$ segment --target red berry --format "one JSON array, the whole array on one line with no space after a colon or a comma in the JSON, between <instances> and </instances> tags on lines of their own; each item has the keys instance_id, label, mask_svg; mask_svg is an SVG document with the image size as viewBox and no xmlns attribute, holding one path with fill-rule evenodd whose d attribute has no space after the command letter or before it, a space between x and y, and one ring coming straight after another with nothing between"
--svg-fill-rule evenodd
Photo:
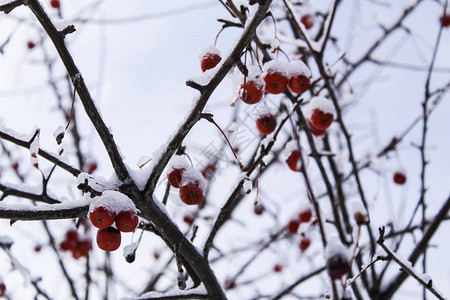
<instances>
[{"instance_id":1,"label":"red berry","mask_svg":"<svg viewBox=\"0 0 450 300\"><path fill-rule=\"evenodd\" d=\"M137 215L136 212L132 211L122 211L116 216L115 221L115 223L118 230L122 232L133 232L136 228L138 226L139 220Z\"/></svg>"},{"instance_id":2,"label":"red berry","mask_svg":"<svg viewBox=\"0 0 450 300\"><path fill-rule=\"evenodd\" d=\"M100 229L104 229L112 225L113 224L116 217L116 213L103 206L97 206L93 211L89 213L89 218L92 224L96 227Z\"/></svg>"},{"instance_id":3,"label":"red berry","mask_svg":"<svg viewBox=\"0 0 450 300\"><path fill-rule=\"evenodd\" d=\"M286 162L289 168L293 171L297 172L301 172L301 168L299 167L300 159L300 152L297 150L293 150L295 151L292 151L288 158L287 157Z\"/></svg>"},{"instance_id":4,"label":"red berry","mask_svg":"<svg viewBox=\"0 0 450 300\"><path fill-rule=\"evenodd\" d=\"M282 271L282 265L280 264L276 264L274 267L274 272L278 272L277 273Z\"/></svg>"},{"instance_id":5,"label":"red berry","mask_svg":"<svg viewBox=\"0 0 450 300\"><path fill-rule=\"evenodd\" d=\"M312 216L312 212L311 209L308 208L299 213L298 218L298 220L302 223L307 223L311 220Z\"/></svg>"},{"instance_id":6,"label":"red berry","mask_svg":"<svg viewBox=\"0 0 450 300\"><path fill-rule=\"evenodd\" d=\"M291 220L288 224L287 229L290 234L296 234L298 230L300 223L296 220Z\"/></svg>"},{"instance_id":7,"label":"red berry","mask_svg":"<svg viewBox=\"0 0 450 300\"><path fill-rule=\"evenodd\" d=\"M347 257L337 254L332 256L327 259L327 270L331 278L335 279L339 279L346 274L348 274L350 270L350 266L348 260L347 262Z\"/></svg>"},{"instance_id":8,"label":"red berry","mask_svg":"<svg viewBox=\"0 0 450 300\"><path fill-rule=\"evenodd\" d=\"M186 204L190 205L194 205L198 204L203 200L204 196L203 191L197 184L190 183L185 185L181 186L180 191L180 197L182 201Z\"/></svg>"},{"instance_id":9,"label":"red berry","mask_svg":"<svg viewBox=\"0 0 450 300\"><path fill-rule=\"evenodd\" d=\"M302 74L297 74L292 76L291 76L288 83L288 86L291 91L295 93L300 94L304 93L309 87L310 83L310 79L304 75Z\"/></svg>"},{"instance_id":10,"label":"red berry","mask_svg":"<svg viewBox=\"0 0 450 300\"><path fill-rule=\"evenodd\" d=\"M317 128L312 125L309 119L306 120L309 129L312 135L320 137L324 136L326 132L326 130L322 130Z\"/></svg>"},{"instance_id":11,"label":"red berry","mask_svg":"<svg viewBox=\"0 0 450 300\"><path fill-rule=\"evenodd\" d=\"M82 256L87 256L90 250L92 250L92 243L91 239L87 238L80 241L79 240L78 247L79 250L82 254Z\"/></svg>"},{"instance_id":12,"label":"red berry","mask_svg":"<svg viewBox=\"0 0 450 300\"><path fill-rule=\"evenodd\" d=\"M36 252L40 252L42 247L41 245L37 244L36 246L35 244L34 251Z\"/></svg>"},{"instance_id":13,"label":"red berry","mask_svg":"<svg viewBox=\"0 0 450 300\"><path fill-rule=\"evenodd\" d=\"M403 173L399 171L398 171L394 173L393 177L393 181L397 184L401 185L405 184L406 180L406 175Z\"/></svg>"},{"instance_id":14,"label":"red berry","mask_svg":"<svg viewBox=\"0 0 450 300\"><path fill-rule=\"evenodd\" d=\"M51 7L56 8L54 9L59 9L60 7L60 0L51 0L50 3Z\"/></svg>"},{"instance_id":15,"label":"red berry","mask_svg":"<svg viewBox=\"0 0 450 300\"><path fill-rule=\"evenodd\" d=\"M176 188L179 188L182 180L182 175L185 169L181 168L175 168L171 170L167 175L169 183L169 184Z\"/></svg>"},{"instance_id":16,"label":"red berry","mask_svg":"<svg viewBox=\"0 0 450 300\"><path fill-rule=\"evenodd\" d=\"M304 25L306 29L308 29L312 28L314 24L314 20L312 16L310 14L306 14L302 16L300 20L303 25Z\"/></svg>"},{"instance_id":17,"label":"red berry","mask_svg":"<svg viewBox=\"0 0 450 300\"><path fill-rule=\"evenodd\" d=\"M262 134L266 135L271 133L275 130L277 123L277 121L274 115L269 113L269 114L264 115L259 117L256 121L256 126L259 132Z\"/></svg>"},{"instance_id":18,"label":"red berry","mask_svg":"<svg viewBox=\"0 0 450 300\"><path fill-rule=\"evenodd\" d=\"M89 163L88 163L86 167L86 171L88 174L92 174L98 167L97 163L95 162L91 162Z\"/></svg>"},{"instance_id":19,"label":"red berry","mask_svg":"<svg viewBox=\"0 0 450 300\"><path fill-rule=\"evenodd\" d=\"M207 53L202 57L201 62L201 68L203 72L204 72L217 66L221 60L222 59L220 55L216 53Z\"/></svg>"},{"instance_id":20,"label":"red berry","mask_svg":"<svg viewBox=\"0 0 450 300\"><path fill-rule=\"evenodd\" d=\"M190 214L186 214L185 216L184 214L183 220L186 224L191 225L194 223L195 219L195 217L194 216Z\"/></svg>"},{"instance_id":21,"label":"red berry","mask_svg":"<svg viewBox=\"0 0 450 300\"><path fill-rule=\"evenodd\" d=\"M310 124L317 129L321 130L325 130L330 126L333 121L334 117L332 113L326 113L321 110L317 108L313 110L313 111L310 118Z\"/></svg>"},{"instance_id":22,"label":"red berry","mask_svg":"<svg viewBox=\"0 0 450 300\"><path fill-rule=\"evenodd\" d=\"M228 278L225 280L224 287L226 290L230 289L234 289L236 287L236 283L229 278Z\"/></svg>"},{"instance_id":23,"label":"red berry","mask_svg":"<svg viewBox=\"0 0 450 300\"><path fill-rule=\"evenodd\" d=\"M155 251L153 254L155 260L157 260L161 257L160 256L159 252Z\"/></svg>"},{"instance_id":24,"label":"red berry","mask_svg":"<svg viewBox=\"0 0 450 300\"><path fill-rule=\"evenodd\" d=\"M16 171L17 171L19 167L19 163L16 161L12 163L11 167Z\"/></svg>"},{"instance_id":25,"label":"red berry","mask_svg":"<svg viewBox=\"0 0 450 300\"><path fill-rule=\"evenodd\" d=\"M267 93L274 94L279 94L283 92L286 88L288 84L288 79L284 73L279 71L270 71L266 73L265 74L263 78L265 82L265 90Z\"/></svg>"},{"instance_id":26,"label":"red berry","mask_svg":"<svg viewBox=\"0 0 450 300\"><path fill-rule=\"evenodd\" d=\"M111 227L109 227L104 229L100 229L97 233L96 241L99 248L105 251L114 251L118 249L121 243L121 235L120 231L115 228Z\"/></svg>"},{"instance_id":27,"label":"red berry","mask_svg":"<svg viewBox=\"0 0 450 300\"><path fill-rule=\"evenodd\" d=\"M209 163L201 172L203 176L206 180L210 180L212 177L216 169L216 165L213 163Z\"/></svg>"},{"instance_id":28,"label":"red berry","mask_svg":"<svg viewBox=\"0 0 450 300\"><path fill-rule=\"evenodd\" d=\"M305 237L301 239L299 246L302 252L305 252L309 247L311 243L311 242L310 238L306 237Z\"/></svg>"},{"instance_id":29,"label":"red berry","mask_svg":"<svg viewBox=\"0 0 450 300\"><path fill-rule=\"evenodd\" d=\"M245 84L242 84L239 91L239 98L243 101L248 104L255 104L259 102L262 99L263 95L263 85L260 85L254 81L246 81Z\"/></svg>"},{"instance_id":30,"label":"red berry","mask_svg":"<svg viewBox=\"0 0 450 300\"><path fill-rule=\"evenodd\" d=\"M5 295L6 287L4 283L2 282L0 282L0 297L6 296Z\"/></svg>"},{"instance_id":31,"label":"red berry","mask_svg":"<svg viewBox=\"0 0 450 300\"><path fill-rule=\"evenodd\" d=\"M444 14L444 15L440 17L440 22L443 27L449 27L450 25L450 14Z\"/></svg>"},{"instance_id":32,"label":"red berry","mask_svg":"<svg viewBox=\"0 0 450 300\"><path fill-rule=\"evenodd\" d=\"M256 215L260 215L264 212L265 208L262 204L258 204L254 206L254 212Z\"/></svg>"},{"instance_id":33,"label":"red berry","mask_svg":"<svg viewBox=\"0 0 450 300\"><path fill-rule=\"evenodd\" d=\"M77 230L73 229L66 231L65 239L69 241L78 241L78 237L79 237Z\"/></svg>"},{"instance_id":34,"label":"red berry","mask_svg":"<svg viewBox=\"0 0 450 300\"><path fill-rule=\"evenodd\" d=\"M29 50L33 49L36 45L34 42L30 41L28 41L27 46L27 47Z\"/></svg>"}]
</instances>

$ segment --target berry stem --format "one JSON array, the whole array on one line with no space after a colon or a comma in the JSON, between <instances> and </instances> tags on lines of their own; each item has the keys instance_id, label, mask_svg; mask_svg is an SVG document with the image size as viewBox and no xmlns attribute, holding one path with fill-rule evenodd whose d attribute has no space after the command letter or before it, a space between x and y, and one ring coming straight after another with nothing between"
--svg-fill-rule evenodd
<instances>
[{"instance_id":1,"label":"berry stem","mask_svg":"<svg viewBox=\"0 0 450 300\"><path fill-rule=\"evenodd\" d=\"M242 170L244 166L242 163L237 156L237 155L229 140L224 132L218 124L214 121L213 116L214 115L210 114L202 113L200 117L210 122L215 125L222 134L226 140L235 158L237 163Z\"/></svg>"}]
</instances>

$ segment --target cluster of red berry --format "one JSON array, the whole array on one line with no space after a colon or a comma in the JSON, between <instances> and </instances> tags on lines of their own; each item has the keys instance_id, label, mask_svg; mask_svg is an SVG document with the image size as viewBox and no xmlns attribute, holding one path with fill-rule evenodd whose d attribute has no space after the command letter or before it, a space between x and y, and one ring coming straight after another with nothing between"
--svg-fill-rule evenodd
<instances>
[{"instance_id":1,"label":"cluster of red berry","mask_svg":"<svg viewBox=\"0 0 450 300\"><path fill-rule=\"evenodd\" d=\"M311 221L312 217L312 210L309 208L307 208L303 210L298 214L297 218L292 220L288 223L287 228L288 233L292 234L296 234L298 231L299 227L301 223L308 223ZM311 242L310 238L302 235L299 246L302 252L305 252L309 247L311 243Z\"/></svg>"},{"instance_id":2,"label":"cluster of red berry","mask_svg":"<svg viewBox=\"0 0 450 300\"><path fill-rule=\"evenodd\" d=\"M114 251L118 249L121 243L121 232L132 232L137 228L139 221L135 207L129 198L119 192L113 191L105 191L102 196L91 204L89 212L89 218L93 226L97 227L99 229L96 237L98 247L105 251ZM115 227L111 227L115 223Z\"/></svg>"},{"instance_id":3,"label":"cluster of red berry","mask_svg":"<svg viewBox=\"0 0 450 300\"><path fill-rule=\"evenodd\" d=\"M89 253L92 249L92 242L90 237L81 237L76 229L71 229L66 232L64 240L60 243L60 249L64 251L68 251L72 252L73 258L78 259L82 257L87 257ZM37 248L35 248L35 251L37 251ZM40 250L40 246L38 249Z\"/></svg>"},{"instance_id":4,"label":"cluster of red berry","mask_svg":"<svg viewBox=\"0 0 450 300\"><path fill-rule=\"evenodd\" d=\"M167 175L168 181L171 186L179 189L179 194L181 199L185 204L190 205L196 205L201 203L204 198L206 187L207 186L206 181L201 172L191 166L180 156L173 157L171 166L169 167L169 171Z\"/></svg>"}]
</instances>

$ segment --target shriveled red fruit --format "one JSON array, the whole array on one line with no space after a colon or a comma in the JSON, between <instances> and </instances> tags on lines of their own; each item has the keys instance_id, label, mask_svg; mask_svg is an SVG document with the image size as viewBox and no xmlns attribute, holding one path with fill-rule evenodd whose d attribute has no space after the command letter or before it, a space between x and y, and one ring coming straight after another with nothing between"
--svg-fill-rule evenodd
<instances>
[{"instance_id":1,"label":"shriveled red fruit","mask_svg":"<svg viewBox=\"0 0 450 300\"><path fill-rule=\"evenodd\" d=\"M277 272L277 273L282 271L282 269L283 269L281 264L277 264L275 265L273 270L275 271L273 272Z\"/></svg>"},{"instance_id":2,"label":"shriveled red fruit","mask_svg":"<svg viewBox=\"0 0 450 300\"><path fill-rule=\"evenodd\" d=\"M314 24L314 20L312 16L310 14L306 14L301 17L300 22L304 25L306 29L308 29L312 28Z\"/></svg>"},{"instance_id":3,"label":"shriveled red fruit","mask_svg":"<svg viewBox=\"0 0 450 300\"><path fill-rule=\"evenodd\" d=\"M137 215L136 212L132 211L122 211L117 214L117 215L115 219L115 223L118 230L122 232L133 232L136 228L138 226L139 220Z\"/></svg>"},{"instance_id":4,"label":"shriveled red fruit","mask_svg":"<svg viewBox=\"0 0 450 300\"><path fill-rule=\"evenodd\" d=\"M202 57L201 62L201 68L203 72L204 72L217 66L221 60L222 59L220 55L217 53L207 53Z\"/></svg>"},{"instance_id":5,"label":"shriveled red fruit","mask_svg":"<svg viewBox=\"0 0 450 300\"><path fill-rule=\"evenodd\" d=\"M195 219L195 217L194 216L190 214L186 214L185 216L184 214L183 220L186 224L191 225L194 223Z\"/></svg>"},{"instance_id":6,"label":"shriveled red fruit","mask_svg":"<svg viewBox=\"0 0 450 300\"><path fill-rule=\"evenodd\" d=\"M402 172L399 171L395 172L393 176L393 180L396 184L401 185L405 184L406 180L406 175Z\"/></svg>"},{"instance_id":7,"label":"shriveled red fruit","mask_svg":"<svg viewBox=\"0 0 450 300\"><path fill-rule=\"evenodd\" d=\"M203 199L204 197L203 190L197 185L199 184L192 183L188 183L188 184L181 186L179 193L180 195L181 200L186 204L191 205L195 205L199 204Z\"/></svg>"},{"instance_id":8,"label":"shriveled red fruit","mask_svg":"<svg viewBox=\"0 0 450 300\"><path fill-rule=\"evenodd\" d=\"M250 80L245 82L245 84L242 84L239 91L239 98L243 101L248 104L255 104L259 102L262 99L263 95L263 86L255 82L255 81Z\"/></svg>"},{"instance_id":9,"label":"shriveled red fruit","mask_svg":"<svg viewBox=\"0 0 450 300\"><path fill-rule=\"evenodd\" d=\"M27 46L27 47L29 50L33 49L36 45L34 42L30 41L28 41Z\"/></svg>"},{"instance_id":10,"label":"shriveled red fruit","mask_svg":"<svg viewBox=\"0 0 450 300\"><path fill-rule=\"evenodd\" d=\"M311 209L308 208L300 212L298 216L298 220L302 223L306 223L310 221L312 217L312 213Z\"/></svg>"},{"instance_id":11,"label":"shriveled red fruit","mask_svg":"<svg viewBox=\"0 0 450 300\"><path fill-rule=\"evenodd\" d=\"M449 27L450 25L450 14L447 13L445 14L444 15L440 17L440 22L443 27Z\"/></svg>"},{"instance_id":12,"label":"shriveled red fruit","mask_svg":"<svg viewBox=\"0 0 450 300\"><path fill-rule=\"evenodd\" d=\"M317 128L312 125L309 119L308 118L307 123L308 127L312 135L319 137L325 136L326 130L322 130Z\"/></svg>"},{"instance_id":13,"label":"shriveled red fruit","mask_svg":"<svg viewBox=\"0 0 450 300\"><path fill-rule=\"evenodd\" d=\"M104 229L100 229L97 233L96 239L98 247L103 250L106 251L114 251L118 249L121 243L121 235L120 231L115 228L111 227L109 227Z\"/></svg>"},{"instance_id":14,"label":"shriveled red fruit","mask_svg":"<svg viewBox=\"0 0 450 300\"><path fill-rule=\"evenodd\" d=\"M41 251L42 247L41 245L37 244L36 246L35 244L34 251L38 253L39 252Z\"/></svg>"},{"instance_id":15,"label":"shriveled red fruit","mask_svg":"<svg viewBox=\"0 0 450 300\"><path fill-rule=\"evenodd\" d=\"M153 255L155 260L158 260L160 257L160 253L156 251L153 253Z\"/></svg>"},{"instance_id":16,"label":"shriveled red fruit","mask_svg":"<svg viewBox=\"0 0 450 300\"><path fill-rule=\"evenodd\" d=\"M288 86L291 91L295 93L300 94L304 93L309 88L310 84L310 79L303 74L295 74L289 78Z\"/></svg>"},{"instance_id":17,"label":"shriveled red fruit","mask_svg":"<svg viewBox=\"0 0 450 300\"><path fill-rule=\"evenodd\" d=\"M287 229L290 234L296 234L300 225L300 223L296 220L291 220L288 224Z\"/></svg>"},{"instance_id":18,"label":"shriveled red fruit","mask_svg":"<svg viewBox=\"0 0 450 300\"><path fill-rule=\"evenodd\" d=\"M284 72L276 71L268 71L264 76L263 78L265 82L265 90L267 93L274 94L279 94L283 92L286 88L288 84L288 79Z\"/></svg>"},{"instance_id":19,"label":"shriveled red fruit","mask_svg":"<svg viewBox=\"0 0 450 300\"><path fill-rule=\"evenodd\" d=\"M256 121L256 126L258 130L261 134L267 135L271 133L275 130L277 123L276 117L272 114L267 114L259 117Z\"/></svg>"},{"instance_id":20,"label":"shriveled red fruit","mask_svg":"<svg viewBox=\"0 0 450 300\"><path fill-rule=\"evenodd\" d=\"M311 242L310 238L306 237L303 237L300 242L299 246L302 252L305 252L309 247L311 243Z\"/></svg>"},{"instance_id":21,"label":"shriveled red fruit","mask_svg":"<svg viewBox=\"0 0 450 300\"><path fill-rule=\"evenodd\" d=\"M167 175L169 184L176 188L179 188L182 180L182 175L184 171L184 169L182 168L173 168Z\"/></svg>"},{"instance_id":22,"label":"shriveled red fruit","mask_svg":"<svg viewBox=\"0 0 450 300\"><path fill-rule=\"evenodd\" d=\"M334 117L332 113L326 113L321 110L317 108L313 110L310 119L309 119L312 126L320 130L325 130L330 126L333 121Z\"/></svg>"},{"instance_id":23,"label":"shriveled red fruit","mask_svg":"<svg viewBox=\"0 0 450 300\"><path fill-rule=\"evenodd\" d=\"M56 8L54 9L59 9L60 7L60 0L51 0L50 3L51 7Z\"/></svg>"},{"instance_id":24,"label":"shriveled red fruit","mask_svg":"<svg viewBox=\"0 0 450 300\"><path fill-rule=\"evenodd\" d=\"M114 223L116 217L116 213L103 206L97 206L93 211L89 213L89 218L92 224L96 227L100 229L104 229L110 226Z\"/></svg>"},{"instance_id":25,"label":"shriveled red fruit","mask_svg":"<svg viewBox=\"0 0 450 300\"><path fill-rule=\"evenodd\" d=\"M259 204L255 205L254 208L254 212L256 215L260 215L264 212L265 208L260 202Z\"/></svg>"}]
</instances>

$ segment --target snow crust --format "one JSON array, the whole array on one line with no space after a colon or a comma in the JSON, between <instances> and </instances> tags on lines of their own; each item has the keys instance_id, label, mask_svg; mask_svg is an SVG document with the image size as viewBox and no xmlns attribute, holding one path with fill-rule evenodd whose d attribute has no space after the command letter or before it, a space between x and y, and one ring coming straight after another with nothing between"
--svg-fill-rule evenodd
<instances>
[{"instance_id":1,"label":"snow crust","mask_svg":"<svg viewBox=\"0 0 450 300\"><path fill-rule=\"evenodd\" d=\"M311 78L311 74L310 70L304 62L300 60L295 60L293 61L292 61L288 64L286 69L288 76L303 75L309 78L310 76Z\"/></svg>"},{"instance_id":2,"label":"snow crust","mask_svg":"<svg viewBox=\"0 0 450 300\"><path fill-rule=\"evenodd\" d=\"M265 83L264 79L263 81L262 73L258 66L254 65L250 66L248 66L248 75L245 79L246 82L252 81L259 87L264 89ZM239 79L240 84L238 85L238 89L239 91L240 87L244 82L244 77L241 73L240 76L240 81Z\"/></svg>"},{"instance_id":3,"label":"snow crust","mask_svg":"<svg viewBox=\"0 0 450 300\"><path fill-rule=\"evenodd\" d=\"M191 183L198 183L199 188L201 188L204 194L206 193L207 185L207 183L205 179L200 171L194 168L189 166L183 173L182 178L181 186Z\"/></svg>"},{"instance_id":4,"label":"snow crust","mask_svg":"<svg viewBox=\"0 0 450 300\"><path fill-rule=\"evenodd\" d=\"M309 119L313 113L314 109L318 109L325 113L333 114L333 118L336 118L336 111L334 106L332 102L326 98L322 96L316 96L311 98L310 102L304 107L304 114L307 119Z\"/></svg>"},{"instance_id":5,"label":"snow crust","mask_svg":"<svg viewBox=\"0 0 450 300\"><path fill-rule=\"evenodd\" d=\"M349 251L341 242L336 239L331 239L328 243L324 253L325 259L327 260L332 257L338 256L342 257L345 261L350 261L351 256Z\"/></svg>"},{"instance_id":6,"label":"snow crust","mask_svg":"<svg viewBox=\"0 0 450 300\"><path fill-rule=\"evenodd\" d=\"M133 211L137 213L137 210L135 205L129 197L122 193L117 191L110 190L102 193L102 195L93 199L95 200L90 204L89 209L89 213L93 212L97 207L104 207L113 212L118 213L122 211Z\"/></svg>"},{"instance_id":7,"label":"snow crust","mask_svg":"<svg viewBox=\"0 0 450 300\"><path fill-rule=\"evenodd\" d=\"M217 47L213 45L209 45L201 50L199 54L199 59L201 59L207 55L208 54L216 54L222 57L222 55L220 51Z\"/></svg>"},{"instance_id":8,"label":"snow crust","mask_svg":"<svg viewBox=\"0 0 450 300\"><path fill-rule=\"evenodd\" d=\"M278 72L280 72L286 75L287 75L287 68L289 64L288 64L284 62L280 62L275 60L271 60L263 65L263 76L264 76L269 73Z\"/></svg>"}]
</instances>

